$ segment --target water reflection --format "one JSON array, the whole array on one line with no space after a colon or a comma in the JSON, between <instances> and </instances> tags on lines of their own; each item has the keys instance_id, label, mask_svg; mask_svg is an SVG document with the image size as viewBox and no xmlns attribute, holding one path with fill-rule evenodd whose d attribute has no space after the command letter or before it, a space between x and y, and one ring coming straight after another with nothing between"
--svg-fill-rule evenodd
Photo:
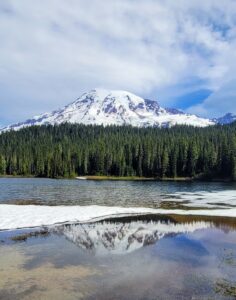
<instances>
[{"instance_id":1,"label":"water reflection","mask_svg":"<svg viewBox=\"0 0 236 300\"><path fill-rule=\"evenodd\" d=\"M13 241L9 244L5 242L0 246L0 298L9 299L132 299L236 299L236 232L233 226L222 220L203 220L199 219L191 220L186 217L182 219L135 219L113 220L91 224L59 226L53 229L48 228L51 233L45 236L31 234L29 238L24 242ZM9 239L18 234L27 234L24 230L5 234L0 231L0 240Z\"/></svg>"},{"instance_id":2,"label":"water reflection","mask_svg":"<svg viewBox=\"0 0 236 300\"><path fill-rule=\"evenodd\" d=\"M186 233L193 232L200 229L210 228L213 223L201 221L188 223L175 223L168 221L158 221L132 221L127 223L119 222L102 222L91 224L80 224L64 225L56 227L53 231L58 234L65 236L68 240L72 242L80 248L88 251L94 255L120 254L124 254L132 252L142 247L154 244L165 236L173 236L182 233Z\"/></svg>"}]
</instances>

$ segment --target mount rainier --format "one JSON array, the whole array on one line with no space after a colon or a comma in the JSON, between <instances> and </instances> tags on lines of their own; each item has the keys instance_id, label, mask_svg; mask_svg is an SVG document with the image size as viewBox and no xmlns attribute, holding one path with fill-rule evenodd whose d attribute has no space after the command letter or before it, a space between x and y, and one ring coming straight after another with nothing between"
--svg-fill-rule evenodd
<instances>
[{"instance_id":1,"label":"mount rainier","mask_svg":"<svg viewBox=\"0 0 236 300\"><path fill-rule=\"evenodd\" d=\"M169 127L182 124L203 127L216 124L222 121L230 121L223 118L211 120L205 118L201 118L195 115L190 114L186 114L176 109L163 108L159 106L158 102L152 100L144 99L129 92L123 91L111 91L100 89L95 89L82 95L75 101L61 109L56 110L52 112L39 115L20 123L15 124L4 127L0 131L16 130L33 125L44 125L49 124L53 125L67 122L70 123L75 123L105 125L130 125L140 127L156 126L157 127ZM236 117L234 116L230 116L232 120Z\"/></svg>"}]
</instances>

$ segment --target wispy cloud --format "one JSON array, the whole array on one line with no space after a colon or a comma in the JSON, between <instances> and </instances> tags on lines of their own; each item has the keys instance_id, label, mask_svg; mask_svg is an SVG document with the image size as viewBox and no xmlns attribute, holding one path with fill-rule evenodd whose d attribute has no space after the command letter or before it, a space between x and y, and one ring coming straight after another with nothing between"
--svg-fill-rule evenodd
<instances>
[{"instance_id":1,"label":"wispy cloud","mask_svg":"<svg viewBox=\"0 0 236 300\"><path fill-rule=\"evenodd\" d=\"M201 3L197 0L160 1L156 0L137 1L127 0L90 0L44 0L40 1L22 0L1 0L0 5L0 86L1 90L0 101L0 122L5 123L18 120L63 105L79 96L82 92L95 87L102 87L116 89L125 89L147 97L158 98L164 106L179 105L181 95L194 93L199 90L210 90L214 93L233 79L235 67L236 18L236 2L232 0L219 1L207 0ZM207 106L204 104L191 109L203 113ZM188 99L191 107L192 100Z\"/></svg>"}]
</instances>

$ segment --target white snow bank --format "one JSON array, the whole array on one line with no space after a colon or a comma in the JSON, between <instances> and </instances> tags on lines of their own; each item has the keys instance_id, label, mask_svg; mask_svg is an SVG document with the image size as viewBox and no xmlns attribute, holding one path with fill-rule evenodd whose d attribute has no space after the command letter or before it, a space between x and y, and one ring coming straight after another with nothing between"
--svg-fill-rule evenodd
<instances>
[{"instance_id":1,"label":"white snow bank","mask_svg":"<svg viewBox=\"0 0 236 300\"><path fill-rule=\"evenodd\" d=\"M219 209L209 210L205 209L197 210L182 210L154 209L141 207L133 208L99 206L47 206L27 205L23 206L2 204L0 207L0 230L33 227L56 224L61 223L86 222L109 218L110 217L124 216L144 214L169 214L192 215L236 217L236 208Z\"/></svg>"}]
</instances>

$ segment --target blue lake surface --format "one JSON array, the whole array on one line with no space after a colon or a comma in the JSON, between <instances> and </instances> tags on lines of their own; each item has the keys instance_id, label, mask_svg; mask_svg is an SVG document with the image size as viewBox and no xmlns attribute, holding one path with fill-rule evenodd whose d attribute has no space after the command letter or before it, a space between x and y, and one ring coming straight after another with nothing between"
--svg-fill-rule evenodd
<instances>
[{"instance_id":1,"label":"blue lake surface","mask_svg":"<svg viewBox=\"0 0 236 300\"><path fill-rule=\"evenodd\" d=\"M35 200L44 205L89 205L94 204L98 205L119 206L136 206L159 207L161 201L165 198L167 194L172 194L178 192L185 192L196 193L200 191L218 191L231 190L236 193L236 183L229 183L189 182L169 182L147 181L101 181L53 179L23 178L0 178L0 203L10 203L15 200Z\"/></svg>"}]
</instances>

